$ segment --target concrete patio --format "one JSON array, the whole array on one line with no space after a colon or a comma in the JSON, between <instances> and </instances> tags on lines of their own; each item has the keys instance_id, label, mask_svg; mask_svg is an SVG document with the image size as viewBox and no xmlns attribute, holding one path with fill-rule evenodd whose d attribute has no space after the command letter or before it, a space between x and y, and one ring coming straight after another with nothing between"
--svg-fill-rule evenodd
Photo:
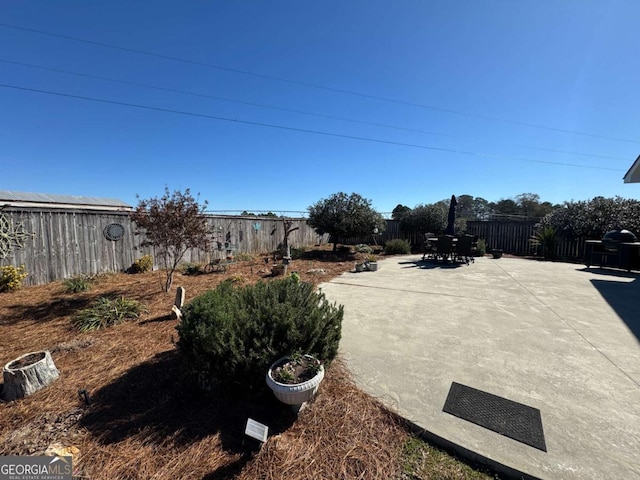
<instances>
[{"instance_id":1,"label":"concrete patio","mask_svg":"<svg viewBox=\"0 0 640 480\"><path fill-rule=\"evenodd\" d=\"M427 437L438 438L468 455L477 455L514 474L547 479L628 479L640 477L640 275L621 271L592 269L576 264L544 262L515 258L478 258L474 264L457 266L423 261L419 255L383 259L377 272L346 273L320 286L329 300L345 305L341 350L361 387L425 431ZM547 453L441 411L453 381L539 409L542 417Z\"/></svg>"}]
</instances>

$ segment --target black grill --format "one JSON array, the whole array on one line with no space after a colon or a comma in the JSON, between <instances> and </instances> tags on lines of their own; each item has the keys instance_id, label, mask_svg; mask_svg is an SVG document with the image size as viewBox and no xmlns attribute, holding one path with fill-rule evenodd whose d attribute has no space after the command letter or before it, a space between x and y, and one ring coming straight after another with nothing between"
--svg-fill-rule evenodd
<instances>
[{"instance_id":1,"label":"black grill","mask_svg":"<svg viewBox=\"0 0 640 480\"><path fill-rule=\"evenodd\" d=\"M613 230L608 232L603 236L602 241L603 247L608 251L613 252L617 252L619 249L619 243L629 243L636 242L637 238L635 234L627 230L624 229L620 230Z\"/></svg>"}]
</instances>

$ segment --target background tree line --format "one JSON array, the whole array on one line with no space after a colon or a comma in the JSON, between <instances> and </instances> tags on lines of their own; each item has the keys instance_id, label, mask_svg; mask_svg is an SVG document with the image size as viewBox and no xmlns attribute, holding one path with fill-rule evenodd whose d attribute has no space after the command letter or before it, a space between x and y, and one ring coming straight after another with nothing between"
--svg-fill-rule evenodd
<instances>
[{"instance_id":1,"label":"background tree line","mask_svg":"<svg viewBox=\"0 0 640 480\"><path fill-rule=\"evenodd\" d=\"M523 193L512 198L502 199L495 202L490 202L483 198L465 194L457 196L456 216L469 221L504 220L536 220L545 216L561 206L550 202L541 202L539 194L529 193ZM392 212L392 218L398 220L409 214L415 209L430 206L443 207L448 210L450 202L448 198L432 204L420 204L413 209L399 203Z\"/></svg>"},{"instance_id":2,"label":"background tree line","mask_svg":"<svg viewBox=\"0 0 640 480\"><path fill-rule=\"evenodd\" d=\"M546 251L545 256L552 257L557 237L598 239L609 230L626 228L640 237L640 201L633 199L596 197L591 200L565 202L561 205L553 205L549 202L540 202L539 194L523 193L513 198L490 202L482 198L469 195L460 195L457 199L455 232L466 232L466 221L489 220L539 220L534 243ZM141 200L130 216L138 228L146 233L146 242L156 248L156 253L162 257L167 271L165 290L169 291L172 281L172 275L186 251L206 243L209 234L205 218L206 200L202 203L191 195L189 190L171 192L166 187L164 196ZM335 248L340 238L369 235L384 230L386 222L372 206L371 201L356 193L339 192L308 207L308 224L320 234L330 233ZM431 204L420 204L412 208L399 204L393 209L392 218L399 221L401 230L406 233L427 233L442 234L446 227L451 200L447 199Z\"/></svg>"},{"instance_id":3,"label":"background tree line","mask_svg":"<svg viewBox=\"0 0 640 480\"><path fill-rule=\"evenodd\" d=\"M567 238L587 238L598 239L609 230L626 228L640 237L640 201L633 199L596 197L586 201L568 201L558 205L541 201L538 194L524 193L514 197L491 202L483 198L464 194L457 197L455 232L465 232L467 221L539 221L539 229L547 228L546 235L561 235ZM335 238L368 235L376 228L381 230L385 227L381 216L371 207L371 201L355 193L350 195L340 192L318 202L308 208L309 214L308 223L320 233L329 233ZM412 208L399 204L393 209L392 218L399 221L401 230L406 233L427 233L442 234L446 227L450 198L429 204L419 204Z\"/></svg>"},{"instance_id":4,"label":"background tree line","mask_svg":"<svg viewBox=\"0 0 640 480\"><path fill-rule=\"evenodd\" d=\"M541 202L538 194L530 193L524 193L514 197L491 202L481 197L475 197L466 194L457 196L455 227L455 232L465 232L467 221L522 221L539 220L562 206L552 204L548 202ZM447 218L450 205L450 199L446 199L430 204L420 204L413 208L400 204L395 207L392 213L392 218L399 221L402 231L409 233L421 233L430 232L436 234L444 233L447 223Z\"/></svg>"}]
</instances>

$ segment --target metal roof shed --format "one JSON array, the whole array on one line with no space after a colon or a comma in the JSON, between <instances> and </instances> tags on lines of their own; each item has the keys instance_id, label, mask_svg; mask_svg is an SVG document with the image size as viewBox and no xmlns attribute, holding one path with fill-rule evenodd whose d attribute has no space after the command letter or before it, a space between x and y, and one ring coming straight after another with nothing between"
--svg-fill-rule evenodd
<instances>
[{"instance_id":1,"label":"metal roof shed","mask_svg":"<svg viewBox=\"0 0 640 480\"><path fill-rule=\"evenodd\" d=\"M20 207L39 208L62 209L72 209L128 212L132 210L131 206L120 200L116 199L81 196L37 193L9 191L7 190L0 190L0 209L4 207Z\"/></svg>"}]
</instances>

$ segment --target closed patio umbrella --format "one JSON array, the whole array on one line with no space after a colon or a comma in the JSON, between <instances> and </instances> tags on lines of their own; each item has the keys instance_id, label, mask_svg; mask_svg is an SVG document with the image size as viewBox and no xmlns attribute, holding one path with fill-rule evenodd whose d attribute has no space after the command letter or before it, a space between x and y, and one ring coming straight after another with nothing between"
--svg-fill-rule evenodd
<instances>
[{"instance_id":1,"label":"closed patio umbrella","mask_svg":"<svg viewBox=\"0 0 640 480\"><path fill-rule=\"evenodd\" d=\"M455 229L454 225L455 219L455 209L457 202L455 195L452 195L450 205L448 216L448 220L447 227L444 234L451 235L455 235Z\"/></svg>"}]
</instances>

